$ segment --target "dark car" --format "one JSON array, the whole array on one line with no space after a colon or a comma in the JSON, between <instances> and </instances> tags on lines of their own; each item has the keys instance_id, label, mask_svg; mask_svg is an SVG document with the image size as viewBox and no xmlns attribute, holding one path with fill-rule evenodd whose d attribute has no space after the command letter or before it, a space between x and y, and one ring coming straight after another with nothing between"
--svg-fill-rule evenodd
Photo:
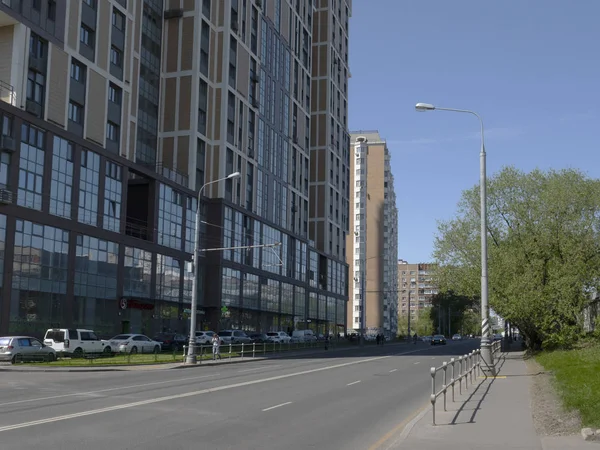
<instances>
[{"instance_id":1,"label":"dark car","mask_svg":"<svg viewBox=\"0 0 600 450\"><path fill-rule=\"evenodd\" d=\"M253 333L251 334L250 335L250 339L255 343L264 343L269 341L269 338L266 334L262 333Z\"/></svg>"},{"instance_id":2,"label":"dark car","mask_svg":"<svg viewBox=\"0 0 600 450\"><path fill-rule=\"evenodd\" d=\"M431 345L446 345L446 338L442 335L434 335L431 340Z\"/></svg>"},{"instance_id":3,"label":"dark car","mask_svg":"<svg viewBox=\"0 0 600 450\"><path fill-rule=\"evenodd\" d=\"M154 340L161 343L162 350L167 351L182 350L185 344L187 346L187 341L186 336L179 334L175 333L163 332L165 333L160 333L154 336Z\"/></svg>"}]
</instances>

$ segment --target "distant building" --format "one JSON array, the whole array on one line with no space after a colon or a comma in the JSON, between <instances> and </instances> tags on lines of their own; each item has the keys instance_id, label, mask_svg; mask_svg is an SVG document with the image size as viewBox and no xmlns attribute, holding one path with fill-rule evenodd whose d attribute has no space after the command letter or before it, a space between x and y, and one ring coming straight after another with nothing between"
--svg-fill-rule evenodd
<instances>
[{"instance_id":1,"label":"distant building","mask_svg":"<svg viewBox=\"0 0 600 450\"><path fill-rule=\"evenodd\" d=\"M350 181L352 188L350 211L350 233L347 239L347 261L350 267L349 288L351 299L348 304L347 320L348 328L357 331L365 327L367 335L382 332L389 336L397 335L398 319L396 261L397 263L397 230L398 216L394 183L390 162L391 156L386 144L377 131L361 131L351 133L352 139Z\"/></svg>"},{"instance_id":2,"label":"distant building","mask_svg":"<svg viewBox=\"0 0 600 450\"><path fill-rule=\"evenodd\" d=\"M398 262L398 296L400 308L400 315L407 316L409 309L409 296L410 298L410 306L411 318L416 318L418 311L431 307L433 298L438 292L438 288L433 284L432 280L431 271L435 264L423 263L411 264L404 260L399 259Z\"/></svg>"}]
</instances>

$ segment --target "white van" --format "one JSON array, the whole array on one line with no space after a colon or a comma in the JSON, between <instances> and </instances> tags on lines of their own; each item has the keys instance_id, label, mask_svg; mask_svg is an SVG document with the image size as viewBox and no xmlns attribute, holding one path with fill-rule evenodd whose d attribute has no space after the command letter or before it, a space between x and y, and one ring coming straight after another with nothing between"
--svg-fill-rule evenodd
<instances>
[{"instance_id":1,"label":"white van","mask_svg":"<svg viewBox=\"0 0 600 450\"><path fill-rule=\"evenodd\" d=\"M94 354L105 353L110 354L112 350L108 342L100 340L92 330L82 329L48 329L44 337L44 344L52 348L60 355L70 355L76 357L81 357L85 354Z\"/></svg>"},{"instance_id":2,"label":"white van","mask_svg":"<svg viewBox=\"0 0 600 450\"><path fill-rule=\"evenodd\" d=\"M306 330L294 330L291 337L293 342L315 342L317 339L312 330L308 329Z\"/></svg>"}]
</instances>

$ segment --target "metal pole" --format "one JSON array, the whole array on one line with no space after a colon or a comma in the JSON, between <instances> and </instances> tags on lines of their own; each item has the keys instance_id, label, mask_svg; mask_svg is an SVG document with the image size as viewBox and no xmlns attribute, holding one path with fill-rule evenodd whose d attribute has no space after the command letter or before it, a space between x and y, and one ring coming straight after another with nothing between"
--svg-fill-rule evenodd
<instances>
[{"instance_id":1,"label":"metal pole","mask_svg":"<svg viewBox=\"0 0 600 450\"><path fill-rule=\"evenodd\" d=\"M448 338L451 338L452 334L451 329L451 308L449 304L448 307Z\"/></svg>"}]
</instances>

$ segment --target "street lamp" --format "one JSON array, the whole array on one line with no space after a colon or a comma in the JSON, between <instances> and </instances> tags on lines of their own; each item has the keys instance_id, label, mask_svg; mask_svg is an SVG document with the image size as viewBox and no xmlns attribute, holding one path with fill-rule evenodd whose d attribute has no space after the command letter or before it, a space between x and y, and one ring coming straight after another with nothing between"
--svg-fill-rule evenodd
<instances>
[{"instance_id":1,"label":"street lamp","mask_svg":"<svg viewBox=\"0 0 600 450\"><path fill-rule=\"evenodd\" d=\"M191 307L190 330L190 334L186 359L186 364L196 364L197 361L195 348L196 342L195 337L196 333L197 313L198 291L198 266L200 250L199 245L200 241L199 237L201 217L201 200L203 191L206 186L230 179L240 178L240 172L234 172L227 176L219 179L208 182L202 185L198 193L197 202L197 208L195 220L195 235L193 259L193 287Z\"/></svg>"},{"instance_id":2,"label":"street lamp","mask_svg":"<svg viewBox=\"0 0 600 450\"><path fill-rule=\"evenodd\" d=\"M481 129L480 170L480 193L481 239L481 321L482 325L481 346L481 353L483 360L487 367L484 370L495 376L495 369L493 355L491 347L489 313L488 293L487 240L487 203L486 180L486 155L484 141L484 125L481 116L474 111L459 109L437 107L431 104L425 103L417 103L415 109L419 112L432 111L437 110L464 113L474 115L479 120Z\"/></svg>"}]
</instances>

